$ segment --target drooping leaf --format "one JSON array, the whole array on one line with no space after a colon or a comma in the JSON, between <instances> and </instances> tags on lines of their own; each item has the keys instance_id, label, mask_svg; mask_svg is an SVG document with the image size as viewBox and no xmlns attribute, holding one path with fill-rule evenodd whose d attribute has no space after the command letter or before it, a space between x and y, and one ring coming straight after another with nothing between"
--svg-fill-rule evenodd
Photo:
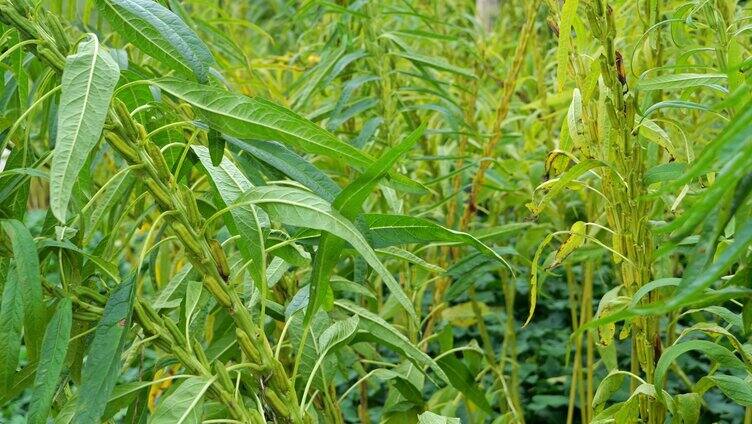
<instances>
[{"instance_id":1,"label":"drooping leaf","mask_svg":"<svg viewBox=\"0 0 752 424\"><path fill-rule=\"evenodd\" d=\"M256 139L278 141L304 152L325 156L350 165L358 169L365 169L373 163L374 159L367 154L348 144L341 141L329 132L290 110L263 99L248 97L210 86L174 78L166 77L154 81L155 85L169 94L186 102L198 110L210 126L226 135L243 139ZM419 192L425 191L420 185L403 176L395 175L395 182Z\"/></svg>"},{"instance_id":2,"label":"drooping leaf","mask_svg":"<svg viewBox=\"0 0 752 424\"><path fill-rule=\"evenodd\" d=\"M2 220L2 228L10 239L15 261L15 271L18 284L18 294L23 306L23 320L25 331L25 338L27 342L27 352L31 359L36 360L39 356L43 336L45 331L46 311L42 296L42 286L36 245L28 229L20 222L16 220Z\"/></svg>"},{"instance_id":3,"label":"drooping leaf","mask_svg":"<svg viewBox=\"0 0 752 424\"><path fill-rule=\"evenodd\" d=\"M43 424L47 422L47 418L63 367L68 346L72 322L72 307L70 299L64 298L58 303L57 308L45 331L41 354L34 383L27 421L30 424Z\"/></svg>"},{"instance_id":4,"label":"drooping leaf","mask_svg":"<svg viewBox=\"0 0 752 424\"><path fill-rule=\"evenodd\" d=\"M486 413L490 415L493 413L492 409L486 398L482 387L476 382L474 377L465 364L453 354L448 354L443 356L436 361L446 374L452 386L455 388L474 404Z\"/></svg>"},{"instance_id":5,"label":"drooping leaf","mask_svg":"<svg viewBox=\"0 0 752 424\"><path fill-rule=\"evenodd\" d=\"M328 232L350 243L366 261L382 278L394 297L411 317L417 321L417 317L413 305L391 273L378 259L363 235L359 232L351 222L346 219L327 202L311 193L297 189L286 187L265 186L252 188L245 193L241 200L257 205L263 209L271 216L286 224L319 230Z\"/></svg>"},{"instance_id":6,"label":"drooping leaf","mask_svg":"<svg viewBox=\"0 0 752 424\"><path fill-rule=\"evenodd\" d=\"M102 318L96 328L88 353L82 374L82 380L73 423L80 424L98 422L104 411L109 398L115 386L120 369L120 355L125 341L125 337L130 324L131 312L133 304L135 273L133 273L114 290L105 306Z\"/></svg>"},{"instance_id":7,"label":"drooping leaf","mask_svg":"<svg viewBox=\"0 0 752 424\"><path fill-rule=\"evenodd\" d=\"M0 307L0 338L4 341L2 347L0 347L0 379L1 389L3 394L12 386L12 382L19 362L19 358L21 343L21 333L23 322L23 308L20 291L20 285L15 272L10 272L4 285Z\"/></svg>"},{"instance_id":8,"label":"drooping leaf","mask_svg":"<svg viewBox=\"0 0 752 424\"><path fill-rule=\"evenodd\" d=\"M663 389L668 370L673 361L681 355L690 351L698 351L704 354L723 368L734 369L745 369L743 362L730 351L721 345L705 340L693 340L676 344L666 349L659 359L655 369L654 380L655 387L661 389L656 391L657 397L663 401L664 396Z\"/></svg>"},{"instance_id":9,"label":"drooping leaf","mask_svg":"<svg viewBox=\"0 0 752 424\"><path fill-rule=\"evenodd\" d=\"M492 249L471 235L466 233L449 229L427 219L404 215L380 214L363 214L362 217L369 230L368 234L369 240L375 248L379 248L412 243L424 243L439 242L460 243L470 245L480 252L502 263L506 264L505 260Z\"/></svg>"},{"instance_id":10,"label":"drooping leaf","mask_svg":"<svg viewBox=\"0 0 752 424\"><path fill-rule=\"evenodd\" d=\"M214 59L206 46L185 23L175 14L157 2L149 0L96 0L97 7L116 30L127 40L145 53L163 63L183 76L189 77L194 76L200 82L205 82L208 77L209 67L214 64Z\"/></svg>"},{"instance_id":11,"label":"drooping leaf","mask_svg":"<svg viewBox=\"0 0 752 424\"><path fill-rule=\"evenodd\" d=\"M444 381L450 383L446 374L438 364L429 356L412 343L403 334L398 331L391 325L380 317L365 309L352 303L345 301L335 301L335 305L351 313L359 315L359 328L366 332L367 336L387 345L403 355L409 360L417 366L431 369Z\"/></svg>"},{"instance_id":12,"label":"drooping leaf","mask_svg":"<svg viewBox=\"0 0 752 424\"><path fill-rule=\"evenodd\" d=\"M230 144L250 154L259 160L275 168L293 180L299 182L325 200L332 202L341 189L329 176L305 159L281 144L271 141L256 140L252 141L244 141L231 137L225 137Z\"/></svg>"},{"instance_id":13,"label":"drooping leaf","mask_svg":"<svg viewBox=\"0 0 752 424\"><path fill-rule=\"evenodd\" d=\"M103 51L96 36L91 33L88 39L80 44L76 54L67 57L62 79L62 90L57 125L57 135L50 173L50 206L53 213L58 220L65 223L67 219L67 210L74 184L90 153L100 138L111 98L119 75L119 68L110 55Z\"/></svg>"}]
</instances>

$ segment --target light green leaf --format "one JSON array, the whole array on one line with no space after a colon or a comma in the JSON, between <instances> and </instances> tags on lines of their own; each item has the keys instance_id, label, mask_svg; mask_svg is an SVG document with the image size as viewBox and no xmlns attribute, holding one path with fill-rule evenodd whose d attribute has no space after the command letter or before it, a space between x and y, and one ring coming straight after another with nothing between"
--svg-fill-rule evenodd
<instances>
[{"instance_id":1,"label":"light green leaf","mask_svg":"<svg viewBox=\"0 0 752 424\"><path fill-rule=\"evenodd\" d=\"M362 217L369 230L367 234L372 245L376 248L380 248L397 245L415 243L445 242L466 244L473 247L478 251L502 263L506 263L504 259L492 249L471 235L466 233L449 229L427 219L404 215L374 214L363 214Z\"/></svg>"},{"instance_id":2,"label":"light green leaf","mask_svg":"<svg viewBox=\"0 0 752 424\"><path fill-rule=\"evenodd\" d=\"M417 64L426 66L437 69L437 70L449 72L469 78L477 78L471 69L464 68L450 64L441 59L420 54L412 52L397 52L396 55Z\"/></svg>"},{"instance_id":3,"label":"light green leaf","mask_svg":"<svg viewBox=\"0 0 752 424\"><path fill-rule=\"evenodd\" d=\"M67 57L62 79L62 90L58 115L57 134L50 173L50 206L53 213L59 221L65 223L67 218L67 209L75 182L89 154L99 140L114 89L119 77L119 68L110 55L101 49L97 37L91 33L88 39L79 45L76 54Z\"/></svg>"},{"instance_id":4,"label":"light green leaf","mask_svg":"<svg viewBox=\"0 0 752 424\"><path fill-rule=\"evenodd\" d=\"M47 422L47 418L63 367L68 346L72 322L72 305L70 299L64 298L59 303L56 310L45 331L41 354L36 373L27 420L27 424L43 424Z\"/></svg>"},{"instance_id":5,"label":"light green leaf","mask_svg":"<svg viewBox=\"0 0 752 424\"><path fill-rule=\"evenodd\" d=\"M208 76L209 68L214 62L212 55L206 46L184 22L175 14L158 3L150 0L95 0L99 9L112 26L127 40L142 51L165 64L168 68L173 69L183 76L195 76L199 82L205 82Z\"/></svg>"},{"instance_id":6,"label":"light green leaf","mask_svg":"<svg viewBox=\"0 0 752 424\"><path fill-rule=\"evenodd\" d=\"M749 381L735 376L722 374L716 374L705 377L715 383L722 392L734 402L743 406L752 406L752 386Z\"/></svg>"},{"instance_id":7,"label":"light green leaf","mask_svg":"<svg viewBox=\"0 0 752 424\"><path fill-rule=\"evenodd\" d=\"M266 280L265 272L266 266L265 247L262 227L269 227L268 218L264 212L252 205L244 205L231 208L229 212L230 219L225 221L232 234L240 235L238 246L245 260L253 262L249 268L251 275L257 287L261 289ZM231 205L238 200L243 193L253 187L251 183L235 165L228 158L223 157L219 165L215 167L212 163L208 147L200 146L192 146L194 151L200 160L218 194L225 206Z\"/></svg>"},{"instance_id":8,"label":"light green leaf","mask_svg":"<svg viewBox=\"0 0 752 424\"><path fill-rule=\"evenodd\" d=\"M714 88L719 88L718 84L722 84L727 80L727 75L723 74L716 74L710 73L706 74L688 73L681 73L679 74L671 74L658 76L639 80L636 86L637 90L648 91L659 90L682 89L703 86Z\"/></svg>"},{"instance_id":9,"label":"light green leaf","mask_svg":"<svg viewBox=\"0 0 752 424\"><path fill-rule=\"evenodd\" d=\"M453 418L439 415L430 411L426 411L418 416L419 424L461 424L460 418Z\"/></svg>"},{"instance_id":10,"label":"light green leaf","mask_svg":"<svg viewBox=\"0 0 752 424\"><path fill-rule=\"evenodd\" d=\"M395 298L416 322L417 317L411 301L406 295L400 285L378 259L375 253L364 237L351 222L346 219L327 202L311 193L297 189L286 187L265 186L252 188L243 196L243 200L257 205L266 211L271 217L275 217L285 224L325 231L334 235L350 243L370 266L380 275Z\"/></svg>"},{"instance_id":11,"label":"light green leaf","mask_svg":"<svg viewBox=\"0 0 752 424\"><path fill-rule=\"evenodd\" d=\"M449 379L445 373L432 358L420 349L391 325L379 316L359 306L347 301L335 301L336 306L348 311L359 316L359 328L366 332L367 336L387 345L403 355L409 360L417 366L424 368L430 368L444 381L449 383Z\"/></svg>"},{"instance_id":12,"label":"light green leaf","mask_svg":"<svg viewBox=\"0 0 752 424\"><path fill-rule=\"evenodd\" d=\"M159 402L156 409L149 419L149 424L200 424L203 414L202 407L205 392L208 390L213 381L202 377L192 377L187 379L169 396Z\"/></svg>"}]
</instances>

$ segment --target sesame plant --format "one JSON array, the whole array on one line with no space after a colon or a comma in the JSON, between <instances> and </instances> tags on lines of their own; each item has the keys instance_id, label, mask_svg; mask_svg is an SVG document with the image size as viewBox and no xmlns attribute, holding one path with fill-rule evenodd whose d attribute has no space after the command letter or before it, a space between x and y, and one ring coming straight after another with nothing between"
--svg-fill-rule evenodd
<instances>
[{"instance_id":1,"label":"sesame plant","mask_svg":"<svg viewBox=\"0 0 752 424\"><path fill-rule=\"evenodd\" d=\"M444 1L0 0L0 153L0 422L19 423L636 423L752 422L752 6L741 0L450 0Z\"/></svg>"}]
</instances>

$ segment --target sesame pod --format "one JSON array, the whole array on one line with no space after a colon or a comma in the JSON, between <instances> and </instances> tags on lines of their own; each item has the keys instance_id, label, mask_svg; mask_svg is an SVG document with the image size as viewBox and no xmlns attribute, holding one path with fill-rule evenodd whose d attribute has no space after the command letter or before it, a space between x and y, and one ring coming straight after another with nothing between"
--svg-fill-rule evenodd
<instances>
[{"instance_id":1,"label":"sesame pod","mask_svg":"<svg viewBox=\"0 0 752 424\"><path fill-rule=\"evenodd\" d=\"M197 358L205 368L210 368L210 362L207 357L205 353L202 345L195 338L191 337L192 347L195 354Z\"/></svg>"},{"instance_id":2,"label":"sesame pod","mask_svg":"<svg viewBox=\"0 0 752 424\"><path fill-rule=\"evenodd\" d=\"M146 152L150 159L160 180L169 184L172 185L173 177L158 146L148 139L143 144Z\"/></svg>"},{"instance_id":3,"label":"sesame pod","mask_svg":"<svg viewBox=\"0 0 752 424\"><path fill-rule=\"evenodd\" d=\"M219 242L215 239L211 239L209 242L211 253L215 261L219 273L226 282L229 279L230 271L229 265L225 254Z\"/></svg>"},{"instance_id":4,"label":"sesame pod","mask_svg":"<svg viewBox=\"0 0 752 424\"><path fill-rule=\"evenodd\" d=\"M622 259L620 255L622 251L622 242L621 235L618 231L612 235L612 247L614 251L612 254L614 263L617 264L621 263Z\"/></svg>"},{"instance_id":5,"label":"sesame pod","mask_svg":"<svg viewBox=\"0 0 752 424\"><path fill-rule=\"evenodd\" d=\"M261 363L260 359L260 355L256 347L252 343L248 336L241 329L236 329L236 337L242 350L249 358L253 362L257 363Z\"/></svg>"},{"instance_id":6,"label":"sesame pod","mask_svg":"<svg viewBox=\"0 0 752 424\"><path fill-rule=\"evenodd\" d=\"M267 400L275 410L278 413L284 417L290 417L290 412L286 404L282 401L274 390L270 387L268 387L265 392L265 396Z\"/></svg>"},{"instance_id":7,"label":"sesame pod","mask_svg":"<svg viewBox=\"0 0 752 424\"><path fill-rule=\"evenodd\" d=\"M62 54L67 55L70 51L71 47L69 41L69 40L61 23L57 16L55 14L47 12L44 16L44 20L45 20L47 24L47 28L51 33L57 44L58 49L60 50Z\"/></svg>"},{"instance_id":8,"label":"sesame pod","mask_svg":"<svg viewBox=\"0 0 752 424\"><path fill-rule=\"evenodd\" d=\"M584 244L585 240L585 232L586 228L585 223L581 221L577 221L572 226L570 230L570 235L566 241L560 246L555 255L554 261L550 267L553 268L561 263L573 252Z\"/></svg>"},{"instance_id":9,"label":"sesame pod","mask_svg":"<svg viewBox=\"0 0 752 424\"><path fill-rule=\"evenodd\" d=\"M126 105L121 101L116 99L113 103L114 109L120 123L123 129L124 135L134 140L139 138L140 134L134 123L133 119L131 117Z\"/></svg>"},{"instance_id":10,"label":"sesame pod","mask_svg":"<svg viewBox=\"0 0 752 424\"><path fill-rule=\"evenodd\" d=\"M170 335L175 339L175 342L182 346L186 344L185 336L182 333L177 327L175 323L170 319L163 319L163 324L165 328L169 331Z\"/></svg>"},{"instance_id":11,"label":"sesame pod","mask_svg":"<svg viewBox=\"0 0 752 424\"><path fill-rule=\"evenodd\" d=\"M214 369L219 381L224 387L229 388L233 387L232 381L225 367L219 360L214 362Z\"/></svg>"},{"instance_id":12,"label":"sesame pod","mask_svg":"<svg viewBox=\"0 0 752 424\"><path fill-rule=\"evenodd\" d=\"M203 223L203 219L199 211L195 197L190 189L186 186L181 184L178 188L188 219L190 223L194 228L198 228L202 227Z\"/></svg>"},{"instance_id":13,"label":"sesame pod","mask_svg":"<svg viewBox=\"0 0 752 424\"><path fill-rule=\"evenodd\" d=\"M250 409L248 412L251 419L252 424L266 424L266 420L263 417L260 412L254 409Z\"/></svg>"}]
</instances>

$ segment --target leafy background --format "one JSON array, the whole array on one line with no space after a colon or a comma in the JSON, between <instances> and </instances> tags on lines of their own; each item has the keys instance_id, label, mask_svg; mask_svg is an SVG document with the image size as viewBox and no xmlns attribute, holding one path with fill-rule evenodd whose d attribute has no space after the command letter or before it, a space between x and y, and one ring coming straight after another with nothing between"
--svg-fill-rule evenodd
<instances>
[{"instance_id":1,"label":"leafy background","mask_svg":"<svg viewBox=\"0 0 752 424\"><path fill-rule=\"evenodd\" d=\"M0 279L3 291L0 307L0 391L3 422L276 422L627 422L752 422L749 350L752 140L750 5L734 0L532 0L412 2L324 1L127 0L63 1L0 0L2 84L0 203ZM670 370L665 381L656 376L663 365Z\"/></svg>"}]
</instances>

